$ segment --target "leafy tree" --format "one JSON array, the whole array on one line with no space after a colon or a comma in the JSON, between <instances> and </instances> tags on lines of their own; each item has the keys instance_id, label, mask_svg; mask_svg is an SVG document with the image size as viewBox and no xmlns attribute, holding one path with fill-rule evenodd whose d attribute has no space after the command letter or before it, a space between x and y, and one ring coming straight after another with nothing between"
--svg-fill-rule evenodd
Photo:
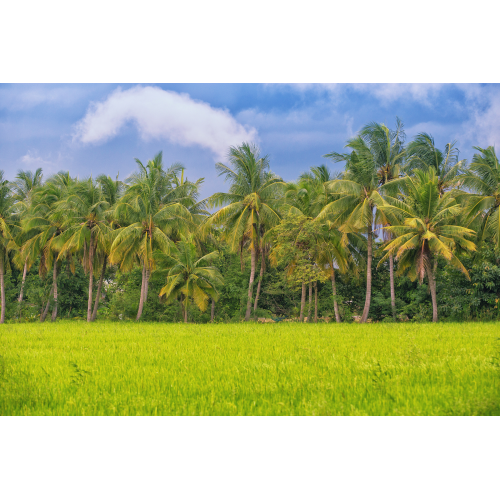
<instances>
[{"instance_id":1,"label":"leafy tree","mask_svg":"<svg viewBox=\"0 0 500 500\"><path fill-rule=\"evenodd\" d=\"M216 169L220 176L225 176L225 180L230 182L230 188L228 193L217 192L210 197L210 202L213 207L223 207L211 216L204 225L205 230L211 226L222 226L226 237L233 251L237 251L244 241L248 240L251 257L251 269L248 290L248 297L245 318L247 322L250 318L257 253L260 246L261 234L279 223L280 217L278 208L279 202L279 192L276 187L283 184L282 178L276 176L269 171L269 160L267 156L261 158L259 149L254 145L243 143L240 147L230 147L228 157L231 168L221 163L216 164Z\"/></svg>"},{"instance_id":2,"label":"leafy tree","mask_svg":"<svg viewBox=\"0 0 500 500\"><path fill-rule=\"evenodd\" d=\"M392 181L393 185L401 187L403 194L403 200L388 196L384 197L387 204L378 206L393 223L386 229L397 237L385 246L386 258L392 253L396 255L399 273L409 270L408 274L411 279L418 278L420 283L427 274L433 306L433 322L438 320L435 277L433 270L433 260L439 257L446 259L451 265L457 267L468 277L468 272L457 256L462 251L473 251L476 247L474 243L468 239L475 235L473 230L452 224L461 210L461 206L449 191L440 197L439 179L433 170L426 171L415 171L414 176Z\"/></svg>"},{"instance_id":3,"label":"leafy tree","mask_svg":"<svg viewBox=\"0 0 500 500\"><path fill-rule=\"evenodd\" d=\"M188 322L188 313L189 303L191 299L202 312L206 310L209 299L217 301L219 297L217 287L223 284L223 279L220 273L215 267L207 265L214 261L218 256L218 252L212 252L198 259L196 246L192 237L184 237L172 248L169 254L163 257L164 267L169 269L165 285L160 292L160 296L164 296L168 304L181 296L183 303L184 322Z\"/></svg>"},{"instance_id":4,"label":"leafy tree","mask_svg":"<svg viewBox=\"0 0 500 500\"><path fill-rule=\"evenodd\" d=\"M6 304L5 295L5 273L6 269L9 265L8 255L9 251L9 245L14 237L13 233L13 198L10 189L9 182L3 178L4 172L0 170L0 280L1 304L0 323L5 323L5 317Z\"/></svg>"}]
</instances>

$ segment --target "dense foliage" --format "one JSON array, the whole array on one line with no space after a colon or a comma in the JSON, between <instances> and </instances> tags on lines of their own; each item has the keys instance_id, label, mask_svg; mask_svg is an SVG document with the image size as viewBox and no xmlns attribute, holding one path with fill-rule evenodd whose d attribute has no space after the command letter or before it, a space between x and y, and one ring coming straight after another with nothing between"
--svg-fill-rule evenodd
<instances>
[{"instance_id":1,"label":"dense foliage","mask_svg":"<svg viewBox=\"0 0 500 500\"><path fill-rule=\"evenodd\" d=\"M0 172L0 260L1 322L70 318L161 321L226 322L246 320L359 321L497 320L500 316L500 165L493 147L478 148L469 166L451 142L440 151L429 134L421 133L406 145L403 124L398 120L394 131L383 124L370 123L346 143L349 153L330 152L324 156L345 165L344 171L334 176L326 166L312 167L293 182L287 182L271 172L268 156L262 156L256 146L247 144L230 148L227 164L217 163L216 170L228 183L228 190L200 201L198 192L203 180L189 181L181 164L164 167L161 152L145 165L137 159L138 171L123 182L103 175L78 181L65 171L44 180L42 172L19 172L14 182L7 182Z\"/></svg>"}]
</instances>

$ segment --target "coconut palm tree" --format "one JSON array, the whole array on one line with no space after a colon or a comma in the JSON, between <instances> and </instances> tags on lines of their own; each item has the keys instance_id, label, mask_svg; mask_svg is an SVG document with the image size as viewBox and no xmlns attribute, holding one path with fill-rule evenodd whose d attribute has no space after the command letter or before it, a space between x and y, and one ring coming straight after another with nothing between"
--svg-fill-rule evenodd
<instances>
[{"instance_id":1,"label":"coconut palm tree","mask_svg":"<svg viewBox=\"0 0 500 500\"><path fill-rule=\"evenodd\" d=\"M269 172L269 156L261 157L259 149L255 145L244 143L238 147L230 147L228 155L228 159L231 166L227 166L221 163L216 164L216 169L220 176L224 176L226 181L230 182L229 193L217 192L209 198L212 207L223 207L207 219L203 226L205 232L212 226L223 226L224 234L229 243L232 250L236 251L241 248L244 240L248 241L251 258L251 265L245 321L250 319L257 255L260 247L261 235L280 221L279 208L279 186L284 184L281 178Z\"/></svg>"},{"instance_id":2,"label":"coconut palm tree","mask_svg":"<svg viewBox=\"0 0 500 500\"><path fill-rule=\"evenodd\" d=\"M491 236L497 247L500 248L500 164L494 146L485 149L478 147L473 148L479 153L474 154L472 162L466 172L458 177L464 188L469 189L472 193L465 196L465 214L469 224L476 228L478 243L482 242L487 236Z\"/></svg>"},{"instance_id":3,"label":"coconut palm tree","mask_svg":"<svg viewBox=\"0 0 500 500\"><path fill-rule=\"evenodd\" d=\"M377 223L387 224L377 211L377 205L384 202L379 193L387 191L386 185L393 179L398 177L405 158L403 123L397 118L396 129L391 131L386 125L372 122L362 128L358 135L345 144L353 151L349 154L341 154L333 152L323 156L330 158L335 162L345 161L346 165L346 170L342 179L336 179L326 184L333 194L337 195L337 199L325 206L320 217L332 216L334 224L340 227L341 231L347 234L361 232L366 234L367 242L367 274L366 297L361 322L367 322L371 299L373 244L373 236ZM391 304L395 315L395 300L393 266L390 264L391 298Z\"/></svg>"},{"instance_id":4,"label":"coconut palm tree","mask_svg":"<svg viewBox=\"0 0 500 500\"><path fill-rule=\"evenodd\" d=\"M169 254L160 258L162 266L169 269L165 285L161 290L159 295L169 303L181 296L182 297L184 322L188 322L188 311L190 300L193 300L196 305L202 312L206 311L210 298L214 304L219 298L217 287L223 285L223 278L219 271L209 264L215 260L219 254L215 251L198 258L197 249L192 236L182 236L181 240L171 250Z\"/></svg>"},{"instance_id":5,"label":"coconut palm tree","mask_svg":"<svg viewBox=\"0 0 500 500\"><path fill-rule=\"evenodd\" d=\"M396 237L385 246L386 258L391 254L395 255L398 263L398 270L400 274L406 271L411 279L418 279L421 283L427 275L432 301L434 323L438 320L436 285L433 262L439 257L446 259L449 264L459 269L468 277L468 273L458 257L463 252L475 250L476 246L470 239L475 235L474 230L453 224L463 208L450 191L440 196L440 179L432 168L427 171L415 170L414 175L393 181L391 187L398 187L402 190L401 197L384 196L386 204L379 204L379 210L383 212L391 223L386 229Z\"/></svg>"},{"instance_id":6,"label":"coconut palm tree","mask_svg":"<svg viewBox=\"0 0 500 500\"><path fill-rule=\"evenodd\" d=\"M105 251L111 229L106 218L105 211L109 208L109 204L104 198L98 183L92 177L78 182L69 188L67 197L58 203L51 217L53 221L65 225L64 233L57 239L59 253L58 260L69 252L81 252L83 268L89 275L88 303L87 308L87 321L92 322L93 289L94 267L98 255Z\"/></svg>"},{"instance_id":7,"label":"coconut palm tree","mask_svg":"<svg viewBox=\"0 0 500 500\"><path fill-rule=\"evenodd\" d=\"M403 170L410 176L415 169L424 170L433 169L438 177L438 186L441 197L448 190L458 187L460 183L460 179L459 175L464 172L466 165L466 160L458 160L459 151L455 146L456 142L450 142L445 145L444 151L439 150L435 145L434 139L432 135L425 133L420 133L409 143L406 149L407 159Z\"/></svg>"},{"instance_id":8,"label":"coconut palm tree","mask_svg":"<svg viewBox=\"0 0 500 500\"><path fill-rule=\"evenodd\" d=\"M121 229L117 230L110 252L109 258L111 263L120 265L121 271L128 271L138 264L142 267L142 279L140 300L136 320L141 318L144 305L147 300L150 274L156 267L155 255L157 250L167 254L173 246L173 240L168 236L175 233L179 234L182 229L193 226L193 218L187 205L186 195L187 185L176 186L173 179L183 166L174 163L166 172L163 168L162 152L160 152L144 166L137 158L139 172L131 176L127 190L116 206L115 217L127 221Z\"/></svg>"},{"instance_id":9,"label":"coconut palm tree","mask_svg":"<svg viewBox=\"0 0 500 500\"><path fill-rule=\"evenodd\" d=\"M4 172L0 170L0 292L1 296L0 300L1 304L0 323L5 323L6 302L5 297L5 285L4 278L6 269L9 265L9 261L8 257L10 244L15 234L13 234L13 205L14 201L11 192L9 182L3 178Z\"/></svg>"},{"instance_id":10,"label":"coconut palm tree","mask_svg":"<svg viewBox=\"0 0 500 500\"><path fill-rule=\"evenodd\" d=\"M42 169L38 168L35 172L19 170L13 185L15 205L15 209L21 220L26 216L32 205L33 197L35 190L41 186L43 177ZM24 289L28 268L28 260L22 256L21 252L18 252L14 261L18 267L23 268L23 273L18 301L21 305L24 295ZM30 235L23 231L19 233L21 240L16 243L20 247Z\"/></svg>"}]
</instances>

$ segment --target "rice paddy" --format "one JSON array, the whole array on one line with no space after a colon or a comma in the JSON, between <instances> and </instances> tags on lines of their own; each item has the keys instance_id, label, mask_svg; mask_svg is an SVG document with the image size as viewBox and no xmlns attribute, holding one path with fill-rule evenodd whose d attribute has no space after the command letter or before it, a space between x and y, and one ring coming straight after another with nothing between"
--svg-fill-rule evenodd
<instances>
[{"instance_id":1,"label":"rice paddy","mask_svg":"<svg viewBox=\"0 0 500 500\"><path fill-rule=\"evenodd\" d=\"M0 415L500 415L500 326L494 323L392 324L258 324L252 323L199 325L105 322L69 322L7 324L0 326Z\"/></svg>"}]
</instances>

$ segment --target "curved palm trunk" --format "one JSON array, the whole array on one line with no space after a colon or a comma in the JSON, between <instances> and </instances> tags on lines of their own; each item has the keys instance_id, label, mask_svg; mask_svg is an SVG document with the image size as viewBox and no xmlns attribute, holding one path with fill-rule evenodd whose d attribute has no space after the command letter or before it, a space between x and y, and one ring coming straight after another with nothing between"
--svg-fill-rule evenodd
<instances>
[{"instance_id":1,"label":"curved palm trunk","mask_svg":"<svg viewBox=\"0 0 500 500\"><path fill-rule=\"evenodd\" d=\"M188 321L188 296L186 296L184 307L184 323L187 323Z\"/></svg>"},{"instance_id":2,"label":"curved palm trunk","mask_svg":"<svg viewBox=\"0 0 500 500\"><path fill-rule=\"evenodd\" d=\"M91 322L93 295L93 259L94 255L93 240L93 234L92 231L90 235L89 256L89 286L88 297L87 318L87 322Z\"/></svg>"},{"instance_id":3,"label":"curved palm trunk","mask_svg":"<svg viewBox=\"0 0 500 500\"><path fill-rule=\"evenodd\" d=\"M335 317L337 323L341 323L341 320L338 305L336 298L337 293L336 286L335 270L333 267L333 262L332 264L332 274L331 278L334 303L334 307Z\"/></svg>"},{"instance_id":4,"label":"curved palm trunk","mask_svg":"<svg viewBox=\"0 0 500 500\"><path fill-rule=\"evenodd\" d=\"M317 323L318 321L318 289L317 282L316 280L314 286L315 302L315 306L314 323Z\"/></svg>"},{"instance_id":5,"label":"curved palm trunk","mask_svg":"<svg viewBox=\"0 0 500 500\"><path fill-rule=\"evenodd\" d=\"M98 287L92 315L92 321L95 321L97 314L98 307L101 295L102 286L107 264L107 256L105 256L100 278L98 285Z\"/></svg>"},{"instance_id":6,"label":"curved palm trunk","mask_svg":"<svg viewBox=\"0 0 500 500\"><path fill-rule=\"evenodd\" d=\"M305 301L306 297L306 285L303 281L302 285L301 302L300 314L299 321L302 322L304 318Z\"/></svg>"},{"instance_id":7,"label":"curved palm trunk","mask_svg":"<svg viewBox=\"0 0 500 500\"><path fill-rule=\"evenodd\" d=\"M255 313L257 307L261 289L261 285L265 268L265 250L263 247L261 254L261 264L259 278L254 305L253 309Z\"/></svg>"},{"instance_id":8,"label":"curved palm trunk","mask_svg":"<svg viewBox=\"0 0 500 500\"><path fill-rule=\"evenodd\" d=\"M392 254L389 257L390 279L390 288L391 300L391 304L393 319L396 320L396 311L395 298L394 277L394 258Z\"/></svg>"},{"instance_id":9,"label":"curved palm trunk","mask_svg":"<svg viewBox=\"0 0 500 500\"><path fill-rule=\"evenodd\" d=\"M142 273L141 290L139 306L138 311L136 318L136 322L137 321L141 318L144 304L145 289L146 275L146 268L145 264L143 264Z\"/></svg>"},{"instance_id":10,"label":"curved palm trunk","mask_svg":"<svg viewBox=\"0 0 500 500\"><path fill-rule=\"evenodd\" d=\"M51 321L55 321L57 317L58 305L58 299L57 278L57 263L58 262L54 261L53 266L53 293L54 303L51 317Z\"/></svg>"},{"instance_id":11,"label":"curved palm trunk","mask_svg":"<svg viewBox=\"0 0 500 500\"><path fill-rule=\"evenodd\" d=\"M2 253L0 256L0 284L1 302L0 323L4 324L5 320L5 313L6 305L5 294L4 271L4 257Z\"/></svg>"},{"instance_id":12,"label":"curved palm trunk","mask_svg":"<svg viewBox=\"0 0 500 500\"><path fill-rule=\"evenodd\" d=\"M367 256L367 274L366 295L365 304L361 320L361 323L365 323L368 317L370 307L371 297L372 273L372 255L373 235L371 222L368 227Z\"/></svg>"},{"instance_id":13,"label":"curved palm trunk","mask_svg":"<svg viewBox=\"0 0 500 500\"><path fill-rule=\"evenodd\" d=\"M212 322L214 321L215 313L215 302L212 298L211 307L211 317L210 321Z\"/></svg>"},{"instance_id":14,"label":"curved palm trunk","mask_svg":"<svg viewBox=\"0 0 500 500\"><path fill-rule=\"evenodd\" d=\"M24 287L27 274L27 260L26 258L23 270L23 274L20 292L20 294L18 298L18 302L21 303L23 299Z\"/></svg>"},{"instance_id":15,"label":"curved palm trunk","mask_svg":"<svg viewBox=\"0 0 500 500\"><path fill-rule=\"evenodd\" d=\"M310 282L309 285L309 300L308 309L307 322L310 323L311 321L312 303L312 282Z\"/></svg>"},{"instance_id":16,"label":"curved palm trunk","mask_svg":"<svg viewBox=\"0 0 500 500\"><path fill-rule=\"evenodd\" d=\"M427 269L427 276L428 278L431 295L433 312L433 316L432 321L437 323L438 319L437 301L436 290L436 286L435 277L433 272L429 266Z\"/></svg>"},{"instance_id":17,"label":"curved palm trunk","mask_svg":"<svg viewBox=\"0 0 500 500\"><path fill-rule=\"evenodd\" d=\"M255 276L256 260L256 250L252 245L251 252L251 269L248 293L247 307L245 317L245 321L248 321L250 318L251 309L253 292L253 285Z\"/></svg>"}]
</instances>

